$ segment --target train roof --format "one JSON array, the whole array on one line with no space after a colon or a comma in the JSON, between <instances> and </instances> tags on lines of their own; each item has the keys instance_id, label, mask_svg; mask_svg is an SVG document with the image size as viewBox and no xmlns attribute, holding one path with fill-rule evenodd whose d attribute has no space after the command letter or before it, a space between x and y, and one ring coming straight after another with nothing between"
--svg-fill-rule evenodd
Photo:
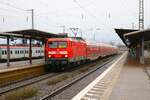
<instances>
[{"instance_id":1,"label":"train roof","mask_svg":"<svg viewBox=\"0 0 150 100\"><path fill-rule=\"evenodd\" d=\"M48 41L80 41L84 42L88 45L93 46L101 46L110 47L117 48L117 47L110 44L103 43L99 42L101 43L95 41L89 40L84 40L83 38L79 37L68 37L64 38L49 38Z\"/></svg>"},{"instance_id":2,"label":"train roof","mask_svg":"<svg viewBox=\"0 0 150 100\"><path fill-rule=\"evenodd\" d=\"M29 46L20 46L10 45L10 48L29 48ZM0 48L6 48L8 47L4 45L0 45ZM35 47L41 47L39 46L32 46Z\"/></svg>"},{"instance_id":3,"label":"train roof","mask_svg":"<svg viewBox=\"0 0 150 100\"><path fill-rule=\"evenodd\" d=\"M85 42L85 40L80 37L67 37L65 38L49 38L48 41L80 41Z\"/></svg>"},{"instance_id":4,"label":"train roof","mask_svg":"<svg viewBox=\"0 0 150 100\"><path fill-rule=\"evenodd\" d=\"M110 44L99 42L94 41L90 40L86 40L87 45L100 46L110 47L117 48L117 47Z\"/></svg>"}]
</instances>

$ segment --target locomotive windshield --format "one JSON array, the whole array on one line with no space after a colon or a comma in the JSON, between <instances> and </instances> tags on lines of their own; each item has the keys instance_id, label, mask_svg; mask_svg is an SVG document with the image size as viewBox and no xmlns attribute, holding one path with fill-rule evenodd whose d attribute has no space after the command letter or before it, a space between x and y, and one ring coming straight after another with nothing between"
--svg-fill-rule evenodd
<instances>
[{"instance_id":1,"label":"locomotive windshield","mask_svg":"<svg viewBox=\"0 0 150 100\"><path fill-rule=\"evenodd\" d=\"M54 42L49 42L49 48L67 48L67 42L60 42L52 41Z\"/></svg>"}]
</instances>

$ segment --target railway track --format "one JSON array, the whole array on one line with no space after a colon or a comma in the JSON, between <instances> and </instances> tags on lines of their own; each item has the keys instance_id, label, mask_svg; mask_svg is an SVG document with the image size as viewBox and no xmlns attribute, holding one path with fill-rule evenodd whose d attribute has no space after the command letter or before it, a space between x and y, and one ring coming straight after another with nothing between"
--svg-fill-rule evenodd
<instances>
[{"instance_id":1,"label":"railway track","mask_svg":"<svg viewBox=\"0 0 150 100\"><path fill-rule=\"evenodd\" d=\"M36 76L36 77L26 78L26 79L22 79L17 81L12 81L12 82L9 82L5 84L2 84L0 85L0 95L10 91L36 83L36 82L39 82L43 80L48 79L57 76L57 75L60 75L64 73L62 72L61 73L59 72L59 73L48 73L48 74L41 74L42 75ZM8 77L8 79L5 80L9 80L10 78L16 77L17 75L25 74L26 75L25 73L19 73L19 71L18 71L18 74L15 74L15 75L13 73L16 73L17 70L12 73L12 74L8 75L7 77L4 77L4 78L7 78ZM70 72L78 69L78 67L69 70L67 72ZM32 72L32 71L29 71L29 72ZM11 77L8 77L8 76L11 76ZM9 71L8 74L10 73ZM36 69L33 69L36 70ZM86 66L86 64L85 65ZM91 63L92 64L92 63ZM82 65L81 65L82 66ZM21 69L22 70L22 69ZM7 74L7 73L6 73Z\"/></svg>"},{"instance_id":2,"label":"railway track","mask_svg":"<svg viewBox=\"0 0 150 100\"><path fill-rule=\"evenodd\" d=\"M16 89L19 88L32 84L33 84L40 81L45 80L45 79L53 77L58 75L58 73L50 73L52 74L47 74L32 78L25 80L21 80L23 81L16 82L13 84L14 83L1 87L0 88L0 94L2 94Z\"/></svg>"},{"instance_id":3,"label":"railway track","mask_svg":"<svg viewBox=\"0 0 150 100\"><path fill-rule=\"evenodd\" d=\"M72 81L68 83L63 86L60 87L53 91L49 94L44 96L45 97L40 98L40 100L51 100L56 96L61 93L65 90L72 86L76 83L80 81L91 74L95 72L99 69L103 67L109 63L113 61L111 60L113 59L109 60L105 62L96 68L95 68L92 70L79 77L74 80L72 80Z\"/></svg>"},{"instance_id":4,"label":"railway track","mask_svg":"<svg viewBox=\"0 0 150 100\"><path fill-rule=\"evenodd\" d=\"M5 87L0 87L0 95L1 95L7 92L23 87L34 84L34 83L42 81L42 80L51 79L51 78L56 76L59 75L63 74L63 72L59 73L55 73L47 74L36 77L30 79L19 81L21 82L16 82L16 83L4 86ZM108 61L102 64L102 65L97 68L96 68L93 70L92 70L89 72L78 78L63 86L50 93L51 94L47 95L40 99L42 100L46 100L55 96L71 86L81 80L85 77L99 69L108 63L110 62ZM73 72L75 70L79 69L79 67L75 68L74 68L70 70L67 71L69 72ZM91 66L96 66L95 64L93 65L93 63L91 63ZM85 66L89 64L84 64L86 65L82 65L80 66ZM103 59L104 61L107 59ZM109 57L108 59L110 59Z\"/></svg>"}]
</instances>

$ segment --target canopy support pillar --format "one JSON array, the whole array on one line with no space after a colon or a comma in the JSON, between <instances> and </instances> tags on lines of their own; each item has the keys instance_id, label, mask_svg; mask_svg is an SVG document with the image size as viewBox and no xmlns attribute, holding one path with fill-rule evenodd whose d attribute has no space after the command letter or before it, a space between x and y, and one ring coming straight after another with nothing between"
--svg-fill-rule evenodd
<instances>
[{"instance_id":1,"label":"canopy support pillar","mask_svg":"<svg viewBox=\"0 0 150 100\"><path fill-rule=\"evenodd\" d=\"M11 66L10 65L10 40L9 42L10 38L11 37L7 36L7 67Z\"/></svg>"},{"instance_id":2,"label":"canopy support pillar","mask_svg":"<svg viewBox=\"0 0 150 100\"><path fill-rule=\"evenodd\" d=\"M29 42L29 61L31 65L32 63L32 39L30 37Z\"/></svg>"},{"instance_id":3,"label":"canopy support pillar","mask_svg":"<svg viewBox=\"0 0 150 100\"><path fill-rule=\"evenodd\" d=\"M145 64L144 53L144 37L142 37L141 40L141 49L140 62L141 64Z\"/></svg>"}]
</instances>

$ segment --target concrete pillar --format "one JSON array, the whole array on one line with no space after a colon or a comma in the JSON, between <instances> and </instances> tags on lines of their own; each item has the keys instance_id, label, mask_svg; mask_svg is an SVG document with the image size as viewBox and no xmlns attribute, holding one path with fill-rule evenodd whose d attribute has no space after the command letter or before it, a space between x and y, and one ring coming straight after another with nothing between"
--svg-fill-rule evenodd
<instances>
[{"instance_id":1,"label":"concrete pillar","mask_svg":"<svg viewBox=\"0 0 150 100\"><path fill-rule=\"evenodd\" d=\"M31 65L32 63L32 39L30 37L29 42L29 61Z\"/></svg>"},{"instance_id":2,"label":"concrete pillar","mask_svg":"<svg viewBox=\"0 0 150 100\"><path fill-rule=\"evenodd\" d=\"M7 65L9 68L10 64L10 40L9 42L10 37L8 35L7 37Z\"/></svg>"},{"instance_id":3,"label":"concrete pillar","mask_svg":"<svg viewBox=\"0 0 150 100\"><path fill-rule=\"evenodd\" d=\"M145 64L144 53L144 37L142 37L141 42L141 49L140 62L141 64Z\"/></svg>"},{"instance_id":4,"label":"concrete pillar","mask_svg":"<svg viewBox=\"0 0 150 100\"><path fill-rule=\"evenodd\" d=\"M42 41L44 42L44 53L45 63L47 60L47 56L46 51L47 53L46 49L47 45L47 40Z\"/></svg>"}]
</instances>

